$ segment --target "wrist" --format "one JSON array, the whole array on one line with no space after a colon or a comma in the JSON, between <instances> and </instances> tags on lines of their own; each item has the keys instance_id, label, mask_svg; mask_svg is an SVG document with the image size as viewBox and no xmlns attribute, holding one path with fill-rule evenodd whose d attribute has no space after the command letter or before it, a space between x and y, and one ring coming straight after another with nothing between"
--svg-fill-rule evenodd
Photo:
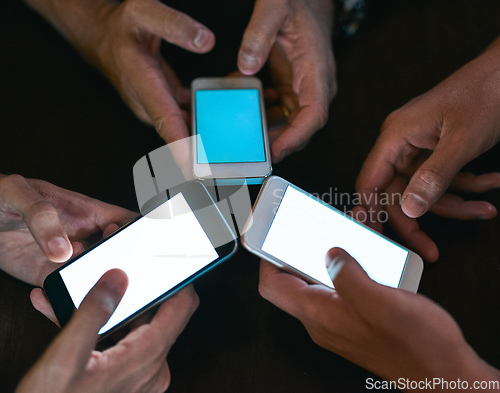
<instances>
[{"instance_id":1,"label":"wrist","mask_svg":"<svg viewBox=\"0 0 500 393\"><path fill-rule=\"evenodd\" d=\"M480 358L468 344L464 342L464 346L454 353L454 361L450 362L449 360L441 363L437 366L432 374L432 378L436 378L443 381L442 391L451 391L451 384L461 381L462 385L473 389L475 385L487 383L491 386L491 382L500 381L500 372ZM490 391L487 388L482 391Z\"/></svg>"},{"instance_id":2,"label":"wrist","mask_svg":"<svg viewBox=\"0 0 500 393\"><path fill-rule=\"evenodd\" d=\"M462 372L463 376L462 379L468 381L469 387L473 387L476 384L482 384L479 386L486 387L481 391L498 391L498 387L500 386L500 371L490 365L482 359L469 347L470 353L468 362L463 362Z\"/></svg>"}]
</instances>

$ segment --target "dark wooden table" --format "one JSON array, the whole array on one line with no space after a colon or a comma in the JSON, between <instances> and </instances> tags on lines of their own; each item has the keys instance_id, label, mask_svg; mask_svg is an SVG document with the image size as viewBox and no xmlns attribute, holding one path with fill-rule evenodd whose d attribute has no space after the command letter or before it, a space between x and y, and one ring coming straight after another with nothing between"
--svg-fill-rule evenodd
<instances>
[{"instance_id":1,"label":"dark wooden table","mask_svg":"<svg viewBox=\"0 0 500 393\"><path fill-rule=\"evenodd\" d=\"M0 67L0 172L47 180L62 187L132 209L137 209L131 168L139 158L162 143L153 130L137 121L104 78L83 62L68 44L42 19L18 1L8 0L1 4ZM338 66L339 94L332 105L330 120L305 149L275 166L275 173L314 193L328 192L330 188L353 193L355 178L378 133L381 122L393 110L430 88L483 50L499 33L500 2L493 0L371 1L368 16L357 36L350 39L336 39L335 46ZM235 257L195 282L202 304L168 356L173 378L169 392L282 392L293 393L365 391L365 381L371 374L343 359L316 346L300 323L265 301L258 294L258 259L241 248ZM442 253L437 264L426 264L420 290L451 313L460 325L467 340L486 361L500 368L499 343L500 219L484 222L458 222L429 215L421 220L422 227L435 239ZM30 287L0 272L0 391L12 391L22 376L40 355L59 330L31 307L29 298ZM252 5L228 0L213 2L168 2L212 27L218 38L217 48L211 54L197 56L166 46L166 56L186 85L196 76L224 75L234 70L238 45ZM499 170L498 147L469 165L469 169L478 172ZM484 194L485 199L500 207L500 190Z\"/></svg>"}]
</instances>

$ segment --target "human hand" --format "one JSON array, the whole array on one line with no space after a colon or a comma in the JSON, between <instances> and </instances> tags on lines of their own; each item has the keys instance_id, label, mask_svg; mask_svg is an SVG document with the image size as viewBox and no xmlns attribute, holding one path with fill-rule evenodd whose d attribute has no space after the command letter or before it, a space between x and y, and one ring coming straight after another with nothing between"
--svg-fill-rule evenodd
<instances>
[{"instance_id":1,"label":"human hand","mask_svg":"<svg viewBox=\"0 0 500 393\"><path fill-rule=\"evenodd\" d=\"M147 123L153 124L160 135L167 143L189 136L186 121L186 112L180 108L188 108L190 103L189 89L183 87L173 71L161 56L160 45L162 40L196 53L204 53L210 51L215 43L215 37L210 30L188 16L169 7L156 0L126 0L111 11L100 22L100 37L101 45L95 45L99 65L137 116Z\"/></svg>"},{"instance_id":2,"label":"human hand","mask_svg":"<svg viewBox=\"0 0 500 393\"><path fill-rule=\"evenodd\" d=\"M122 208L105 203L58 187L42 180L26 179L19 175L0 175L0 268L12 276L34 285L42 286L45 277L59 266L56 262L63 262L83 251L83 242L95 233L113 230L134 218L137 214Z\"/></svg>"},{"instance_id":3,"label":"human hand","mask_svg":"<svg viewBox=\"0 0 500 393\"><path fill-rule=\"evenodd\" d=\"M204 53L210 51L215 43L215 37L210 30L188 16L156 0L127 0L120 2L109 0L98 0L90 2L83 2L76 0L56 0L49 8L47 0L26 0L58 28L88 60L104 73L139 119L154 126L166 144L189 136L186 120L190 101L189 89L185 88L160 53L160 47L163 40L195 53Z\"/></svg>"},{"instance_id":4,"label":"human hand","mask_svg":"<svg viewBox=\"0 0 500 393\"><path fill-rule=\"evenodd\" d=\"M483 54L460 69L430 91L414 99L401 108L390 114L384 123L379 137L363 166L357 181L356 189L364 198L365 208L376 213L382 208L375 200L374 195L383 192L401 195L401 206L387 207L390 223L406 242L430 262L438 258L437 246L419 228L414 218L419 217L429 210L445 217L467 220L476 219L489 219L496 216L495 206L483 201L465 201L458 196L446 193L449 187L462 191L480 193L500 186L500 173L490 173L477 176L470 173L458 173L463 166L496 144L500 138L500 91L498 87L500 82L500 38ZM374 228L381 231L381 224L372 222Z\"/></svg>"},{"instance_id":5,"label":"human hand","mask_svg":"<svg viewBox=\"0 0 500 393\"><path fill-rule=\"evenodd\" d=\"M261 264L259 290L262 296L303 323L314 342L326 349L336 353L387 380L397 380L401 378L417 381L435 377L450 381L459 378L465 381L500 379L498 371L489 366L477 356L465 341L457 324L443 309L424 297L404 290L387 287L372 281L354 259L342 249L334 248L327 253L327 269L333 279L335 291L321 285L311 285L263 260Z\"/></svg>"},{"instance_id":6,"label":"human hand","mask_svg":"<svg viewBox=\"0 0 500 393\"><path fill-rule=\"evenodd\" d=\"M314 133L325 125L328 117L329 105L336 93L335 65L331 41L332 33L333 8L331 0L293 0L285 2L276 0L256 0L251 19L243 37L238 57L238 68L244 75L252 75L260 70L268 58L276 89L268 94L268 102L275 103L290 112L286 125L269 132L273 162L278 162L291 153L305 146Z\"/></svg>"},{"instance_id":7,"label":"human hand","mask_svg":"<svg viewBox=\"0 0 500 393\"><path fill-rule=\"evenodd\" d=\"M116 269L106 273L89 293L68 324L20 383L17 392L44 392L48 391L56 393L69 392L164 392L170 384L170 373L166 359L167 354L175 341L184 328L197 307L198 297L191 286L186 288L160 306L152 320L136 327L114 346L102 352L93 350L100 329L107 321L118 304L125 291L127 281L125 273ZM32 299L37 309L44 309L50 307L41 290L37 288L32 291Z\"/></svg>"}]
</instances>

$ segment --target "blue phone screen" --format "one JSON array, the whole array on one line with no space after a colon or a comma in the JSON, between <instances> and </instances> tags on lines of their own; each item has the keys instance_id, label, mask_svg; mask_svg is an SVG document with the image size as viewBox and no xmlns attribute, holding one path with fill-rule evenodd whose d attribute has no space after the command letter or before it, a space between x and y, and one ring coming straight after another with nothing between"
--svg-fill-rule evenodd
<instances>
[{"instance_id":1,"label":"blue phone screen","mask_svg":"<svg viewBox=\"0 0 500 393\"><path fill-rule=\"evenodd\" d=\"M201 90L196 92L196 116L198 140L197 155L197 162L202 164L217 163L265 162L265 154L262 123L259 101L259 93L257 89L226 89L224 90Z\"/></svg>"}]
</instances>

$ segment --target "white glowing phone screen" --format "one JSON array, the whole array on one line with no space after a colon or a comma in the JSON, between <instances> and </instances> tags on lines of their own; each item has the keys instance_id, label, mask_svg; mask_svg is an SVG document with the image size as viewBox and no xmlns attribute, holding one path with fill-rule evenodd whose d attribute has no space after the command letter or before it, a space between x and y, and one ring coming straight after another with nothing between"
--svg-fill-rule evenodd
<instances>
[{"instance_id":1,"label":"white glowing phone screen","mask_svg":"<svg viewBox=\"0 0 500 393\"><path fill-rule=\"evenodd\" d=\"M150 218L146 215L60 271L61 276L74 303L77 308L92 287L106 271L117 267L127 273L129 281L127 290L119 305L109 320L101 329L99 333L104 333L169 290L218 258L218 254L182 194L180 193L150 213L159 213L158 209L169 209L170 219L162 219ZM171 214L171 212L183 212L183 214Z\"/></svg>"},{"instance_id":2,"label":"white glowing phone screen","mask_svg":"<svg viewBox=\"0 0 500 393\"><path fill-rule=\"evenodd\" d=\"M330 287L334 287L325 267L325 256L328 250L333 247L341 247L357 260L371 278L381 284L393 287L398 287L408 255L408 251L347 217L312 197L288 185L287 187L270 228L262 246L262 250L287 264Z\"/></svg>"}]
</instances>

